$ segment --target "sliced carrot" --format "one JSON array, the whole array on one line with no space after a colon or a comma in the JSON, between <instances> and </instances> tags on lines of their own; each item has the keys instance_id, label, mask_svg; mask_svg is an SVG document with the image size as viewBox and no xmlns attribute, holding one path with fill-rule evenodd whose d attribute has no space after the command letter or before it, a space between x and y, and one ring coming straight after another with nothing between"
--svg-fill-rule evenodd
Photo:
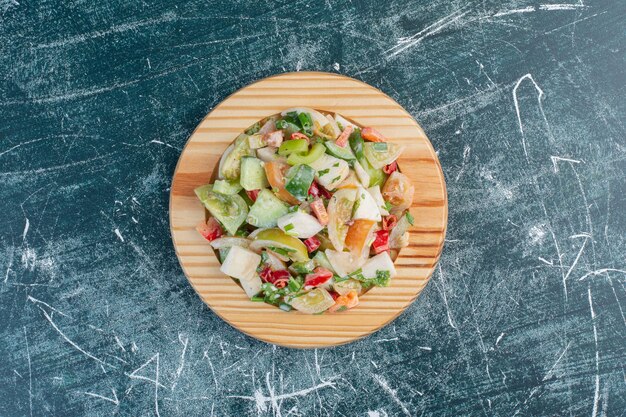
<instances>
[{"instance_id":1,"label":"sliced carrot","mask_svg":"<svg viewBox=\"0 0 626 417\"><path fill-rule=\"evenodd\" d=\"M328 309L328 312L336 312L341 311L355 307L359 302L358 295L356 291L350 291L348 294L337 297L335 301L335 304Z\"/></svg>"},{"instance_id":2,"label":"sliced carrot","mask_svg":"<svg viewBox=\"0 0 626 417\"><path fill-rule=\"evenodd\" d=\"M328 225L329 218L328 214L323 202L319 197L310 203L310 207L320 223L320 224L324 225Z\"/></svg>"},{"instance_id":3,"label":"sliced carrot","mask_svg":"<svg viewBox=\"0 0 626 417\"><path fill-rule=\"evenodd\" d=\"M340 135L335 142L337 146L344 147L348 144L348 140L354 129L353 125L348 125L343 131Z\"/></svg>"},{"instance_id":4,"label":"sliced carrot","mask_svg":"<svg viewBox=\"0 0 626 417\"><path fill-rule=\"evenodd\" d=\"M387 138L381 133L377 130L371 127L366 127L362 129L361 134L362 138L369 141L374 142L387 142Z\"/></svg>"}]
</instances>

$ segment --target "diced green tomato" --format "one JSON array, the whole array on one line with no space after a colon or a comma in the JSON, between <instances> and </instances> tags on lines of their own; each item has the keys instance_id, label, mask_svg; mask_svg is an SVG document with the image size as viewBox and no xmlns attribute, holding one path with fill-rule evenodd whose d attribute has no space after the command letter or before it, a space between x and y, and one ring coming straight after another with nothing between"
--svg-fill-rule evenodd
<instances>
[{"instance_id":1,"label":"diced green tomato","mask_svg":"<svg viewBox=\"0 0 626 417\"><path fill-rule=\"evenodd\" d=\"M304 133L311 135L312 133L313 122L310 114L306 112L301 112L297 116L301 126Z\"/></svg>"},{"instance_id":2,"label":"diced green tomato","mask_svg":"<svg viewBox=\"0 0 626 417\"><path fill-rule=\"evenodd\" d=\"M327 152L331 155L338 158L349 161L356 159L356 157L350 147L341 147L337 145L332 141L326 141L324 144L327 149Z\"/></svg>"},{"instance_id":3,"label":"diced green tomato","mask_svg":"<svg viewBox=\"0 0 626 417\"><path fill-rule=\"evenodd\" d=\"M266 176L264 168L260 159L250 156L244 156L241 161L241 170L240 183L243 188L247 191L262 189L269 187L269 183Z\"/></svg>"},{"instance_id":4,"label":"diced green tomato","mask_svg":"<svg viewBox=\"0 0 626 417\"><path fill-rule=\"evenodd\" d=\"M316 288L301 296L291 299L291 306L301 312L307 314L317 314L325 311L334 304L334 300L327 290L320 288Z\"/></svg>"},{"instance_id":5,"label":"diced green tomato","mask_svg":"<svg viewBox=\"0 0 626 417\"><path fill-rule=\"evenodd\" d=\"M266 144L264 140L263 139L264 135L260 134L253 134L248 137L248 141L250 149L258 149L266 146Z\"/></svg>"},{"instance_id":6,"label":"diced green tomato","mask_svg":"<svg viewBox=\"0 0 626 417\"><path fill-rule=\"evenodd\" d=\"M355 130L351 135L349 139L349 143L352 150L357 159L361 160L365 157L363 151L364 141L361 136L360 131L355 129Z\"/></svg>"},{"instance_id":7,"label":"diced green tomato","mask_svg":"<svg viewBox=\"0 0 626 417\"><path fill-rule=\"evenodd\" d=\"M297 165L291 168L287 173L286 178L285 189L293 196L300 201L304 201L308 195L308 191L315 177L315 170L308 165L303 164L301 165Z\"/></svg>"},{"instance_id":8,"label":"diced green tomato","mask_svg":"<svg viewBox=\"0 0 626 417\"><path fill-rule=\"evenodd\" d=\"M382 185L386 180L387 176L382 169L377 169L373 167L366 158L359 158L358 161L365 172L369 175L370 179L369 186L368 188L378 185Z\"/></svg>"},{"instance_id":9,"label":"diced green tomato","mask_svg":"<svg viewBox=\"0 0 626 417\"><path fill-rule=\"evenodd\" d=\"M283 142L279 147L278 154L282 156L287 156L293 153L305 153L309 151L308 142L306 139L297 139L293 140L288 140Z\"/></svg>"},{"instance_id":10,"label":"diced green tomato","mask_svg":"<svg viewBox=\"0 0 626 417\"><path fill-rule=\"evenodd\" d=\"M211 185L206 185L195 189L195 193L206 208L224 227L230 235L234 235L245 220L248 213L248 207L243 199L238 195L226 195L214 192Z\"/></svg>"},{"instance_id":11,"label":"diced green tomato","mask_svg":"<svg viewBox=\"0 0 626 417\"><path fill-rule=\"evenodd\" d=\"M320 266L329 270L335 273L334 269L330 263L325 253L321 250L319 250L313 258L314 263L318 266Z\"/></svg>"},{"instance_id":12,"label":"diced green tomato","mask_svg":"<svg viewBox=\"0 0 626 417\"><path fill-rule=\"evenodd\" d=\"M396 160L405 149L403 145L388 142L382 143L366 142L363 146L363 153L372 166L377 169L380 169Z\"/></svg>"},{"instance_id":13,"label":"diced green tomato","mask_svg":"<svg viewBox=\"0 0 626 417\"><path fill-rule=\"evenodd\" d=\"M227 195L231 195L239 193L242 189L241 185L240 185L239 181L235 180L217 180L214 182L213 191L215 192Z\"/></svg>"},{"instance_id":14,"label":"diced green tomato","mask_svg":"<svg viewBox=\"0 0 626 417\"><path fill-rule=\"evenodd\" d=\"M239 178L241 159L244 156L254 155L254 151L250 147L248 141L248 135L242 134L236 138L232 151L228 154L223 162L220 173L225 179L234 180Z\"/></svg>"},{"instance_id":15,"label":"diced green tomato","mask_svg":"<svg viewBox=\"0 0 626 417\"><path fill-rule=\"evenodd\" d=\"M346 237L349 228L348 224L351 219L354 203L356 198L357 190L345 188L334 193L329 202L328 207L329 222L327 226L329 238L336 250L343 251Z\"/></svg>"},{"instance_id":16,"label":"diced green tomato","mask_svg":"<svg viewBox=\"0 0 626 417\"><path fill-rule=\"evenodd\" d=\"M356 291L359 295L362 290L362 285L358 280L352 279L347 279L347 280L336 282L332 285L334 290L341 295L345 295L352 291Z\"/></svg>"},{"instance_id":17,"label":"diced green tomato","mask_svg":"<svg viewBox=\"0 0 626 417\"><path fill-rule=\"evenodd\" d=\"M246 221L253 226L263 228L275 227L277 223L277 219L288 213L288 205L274 195L274 193L267 189L261 189L254 204L250 208Z\"/></svg>"},{"instance_id":18,"label":"diced green tomato","mask_svg":"<svg viewBox=\"0 0 626 417\"><path fill-rule=\"evenodd\" d=\"M335 249L333 244L330 240L328 236L328 235L323 232L317 234L317 237L320 241L320 247L318 248L320 251L324 251L328 249L334 250Z\"/></svg>"},{"instance_id":19,"label":"diced green tomato","mask_svg":"<svg viewBox=\"0 0 626 417\"><path fill-rule=\"evenodd\" d=\"M297 262L301 261L305 262L309 260L307 248L301 240L292 236L290 236L278 228L272 228L270 229L263 230L256 235L254 240L250 245L250 250L257 250L264 247L274 247L284 249L288 252L289 258Z\"/></svg>"},{"instance_id":20,"label":"diced green tomato","mask_svg":"<svg viewBox=\"0 0 626 417\"><path fill-rule=\"evenodd\" d=\"M313 163L323 155L325 151L325 146L320 143L315 143L311 149L308 153L293 153L288 156L287 161L290 165L307 164Z\"/></svg>"}]
</instances>

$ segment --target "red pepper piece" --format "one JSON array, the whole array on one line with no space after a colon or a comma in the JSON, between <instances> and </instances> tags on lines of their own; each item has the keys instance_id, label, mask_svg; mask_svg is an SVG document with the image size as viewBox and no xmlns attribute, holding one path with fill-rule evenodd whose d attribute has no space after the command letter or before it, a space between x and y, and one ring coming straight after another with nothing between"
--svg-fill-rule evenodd
<instances>
[{"instance_id":1,"label":"red pepper piece","mask_svg":"<svg viewBox=\"0 0 626 417\"><path fill-rule=\"evenodd\" d=\"M389 175L395 171L397 170L397 162L395 161L390 164L386 165L383 167L383 171L384 173Z\"/></svg>"},{"instance_id":2,"label":"red pepper piece","mask_svg":"<svg viewBox=\"0 0 626 417\"><path fill-rule=\"evenodd\" d=\"M255 202L257 198L260 191L259 189L255 189L255 190L246 191L246 193L250 199L254 202Z\"/></svg>"},{"instance_id":3,"label":"red pepper piece","mask_svg":"<svg viewBox=\"0 0 626 417\"><path fill-rule=\"evenodd\" d=\"M220 237L224 234L221 226L217 220L212 216L206 223L204 222L199 223L196 227L196 230L209 242L214 240Z\"/></svg>"},{"instance_id":4,"label":"red pepper piece","mask_svg":"<svg viewBox=\"0 0 626 417\"><path fill-rule=\"evenodd\" d=\"M369 141L374 142L387 142L387 140L385 136L377 130L371 127L366 127L362 129L361 134L362 138Z\"/></svg>"},{"instance_id":5,"label":"red pepper piece","mask_svg":"<svg viewBox=\"0 0 626 417\"><path fill-rule=\"evenodd\" d=\"M314 251L319 247L321 243L319 239L315 236L313 236L303 241L306 247L307 247L307 251L310 253Z\"/></svg>"},{"instance_id":6,"label":"red pepper piece","mask_svg":"<svg viewBox=\"0 0 626 417\"><path fill-rule=\"evenodd\" d=\"M376 232L376 236L374 241L372 245L372 248L376 254L378 254L389 250L389 230L380 230Z\"/></svg>"},{"instance_id":7,"label":"red pepper piece","mask_svg":"<svg viewBox=\"0 0 626 417\"><path fill-rule=\"evenodd\" d=\"M310 141L309 137L302 133L298 132L295 132L291 134L290 138L291 140L300 139L304 139L308 142Z\"/></svg>"},{"instance_id":8,"label":"red pepper piece","mask_svg":"<svg viewBox=\"0 0 626 417\"><path fill-rule=\"evenodd\" d=\"M394 228L397 223L397 217L394 215L391 215L383 217L382 224L382 229L384 230L388 230L388 231Z\"/></svg>"},{"instance_id":9,"label":"red pepper piece","mask_svg":"<svg viewBox=\"0 0 626 417\"><path fill-rule=\"evenodd\" d=\"M353 125L348 125L339 136L334 143L338 146L343 147L347 146L348 140L354 129Z\"/></svg>"},{"instance_id":10,"label":"red pepper piece","mask_svg":"<svg viewBox=\"0 0 626 417\"><path fill-rule=\"evenodd\" d=\"M306 275L305 280L305 284L304 282L305 287L316 287L321 285L325 283L331 279L333 275L331 271L322 267L316 267L313 273Z\"/></svg>"}]
</instances>

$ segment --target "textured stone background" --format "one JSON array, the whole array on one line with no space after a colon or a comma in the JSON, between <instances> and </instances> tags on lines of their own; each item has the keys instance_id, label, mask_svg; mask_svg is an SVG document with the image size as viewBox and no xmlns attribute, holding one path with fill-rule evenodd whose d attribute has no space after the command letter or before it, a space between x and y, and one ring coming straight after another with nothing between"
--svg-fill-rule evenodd
<instances>
[{"instance_id":1,"label":"textured stone background","mask_svg":"<svg viewBox=\"0 0 626 417\"><path fill-rule=\"evenodd\" d=\"M285 416L512 415L623 415L626 409L626 219L625 1L591 0L559 4L529 1L230 1L120 1L0 0L0 399L0 416L107 416L111 415L210 416L276 415ZM212 107L238 88L271 74L299 70L333 71L360 79L389 93L421 123L439 153L448 184L450 216L448 238L440 265L422 296L397 321L367 339L343 347L306 351L277 348L248 338L221 321L200 302L183 275L174 254L168 230L168 193L175 162L194 127Z\"/></svg>"}]
</instances>

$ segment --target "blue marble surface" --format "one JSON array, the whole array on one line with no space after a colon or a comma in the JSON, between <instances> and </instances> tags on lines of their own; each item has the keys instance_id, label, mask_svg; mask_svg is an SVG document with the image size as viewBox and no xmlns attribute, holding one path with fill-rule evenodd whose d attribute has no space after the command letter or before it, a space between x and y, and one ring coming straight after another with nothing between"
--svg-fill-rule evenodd
<instances>
[{"instance_id":1,"label":"blue marble surface","mask_svg":"<svg viewBox=\"0 0 626 417\"><path fill-rule=\"evenodd\" d=\"M0 0L0 395L0 415L5 416L267 416L566 415L623 416L626 409L626 162L625 2L621 1L398 1L107 1L103 2ZM440 264L422 296L397 320L371 337L342 347L304 351L274 347L246 337L217 318L199 300L180 270L168 232L168 193L174 166L188 136L207 112L236 89L271 74L302 70L332 71L358 78L389 93L421 123L439 154L448 184L450 216L447 241Z\"/></svg>"}]
</instances>

